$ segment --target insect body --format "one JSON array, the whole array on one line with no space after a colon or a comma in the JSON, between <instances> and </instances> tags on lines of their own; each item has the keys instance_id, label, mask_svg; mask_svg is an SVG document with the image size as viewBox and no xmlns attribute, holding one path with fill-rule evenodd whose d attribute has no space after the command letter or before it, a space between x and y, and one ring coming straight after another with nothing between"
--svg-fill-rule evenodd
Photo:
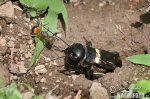
<instances>
[{"instance_id":1,"label":"insect body","mask_svg":"<svg viewBox=\"0 0 150 99\"><path fill-rule=\"evenodd\" d=\"M121 60L118 52L111 52L100 49L93 48L91 44L91 42L88 42L86 46L83 46L83 45L79 43L75 43L66 49L65 48L66 59L65 57L66 69L67 69L71 71L73 70L74 71L77 73L84 73L87 78L90 79L95 79L99 77L99 75L96 75L95 70L102 73L113 72L116 67L120 67L122 66L122 62Z\"/></svg>"},{"instance_id":2,"label":"insect body","mask_svg":"<svg viewBox=\"0 0 150 99\"><path fill-rule=\"evenodd\" d=\"M35 38L35 36L44 40L47 44L52 45L54 41L54 36L56 35L52 36L49 36L48 31L42 31L41 27L37 26L34 26L32 29L32 36L34 36Z\"/></svg>"}]
</instances>

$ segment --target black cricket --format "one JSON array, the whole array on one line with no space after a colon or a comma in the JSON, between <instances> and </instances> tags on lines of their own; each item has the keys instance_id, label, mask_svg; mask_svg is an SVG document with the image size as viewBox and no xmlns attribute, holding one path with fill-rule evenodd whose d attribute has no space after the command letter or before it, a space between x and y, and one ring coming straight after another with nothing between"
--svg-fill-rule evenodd
<instances>
[{"instance_id":1,"label":"black cricket","mask_svg":"<svg viewBox=\"0 0 150 99\"><path fill-rule=\"evenodd\" d=\"M92 44L89 40L87 43L86 41L86 46L85 46L80 43L75 43L64 50L66 56L65 59L65 68L70 71L75 71L76 75L77 74L83 73L87 79L93 80L98 78L102 76L101 73L113 72L116 67L120 67L122 66L122 62L120 58L120 56L118 52L110 52L105 50L93 48L92 45ZM99 72L101 74L96 73L95 71Z\"/></svg>"}]
</instances>

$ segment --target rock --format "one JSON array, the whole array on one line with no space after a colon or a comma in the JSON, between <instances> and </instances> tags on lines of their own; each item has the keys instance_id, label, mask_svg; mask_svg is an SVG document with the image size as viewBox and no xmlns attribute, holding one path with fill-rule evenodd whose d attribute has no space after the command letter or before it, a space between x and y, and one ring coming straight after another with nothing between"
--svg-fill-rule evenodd
<instances>
[{"instance_id":1,"label":"rock","mask_svg":"<svg viewBox=\"0 0 150 99\"><path fill-rule=\"evenodd\" d=\"M28 43L29 45L33 44L33 40L29 40Z\"/></svg>"},{"instance_id":2,"label":"rock","mask_svg":"<svg viewBox=\"0 0 150 99\"><path fill-rule=\"evenodd\" d=\"M106 5L108 3L105 1L101 1L103 2L99 3L99 7L102 7Z\"/></svg>"},{"instance_id":3,"label":"rock","mask_svg":"<svg viewBox=\"0 0 150 99\"><path fill-rule=\"evenodd\" d=\"M23 61L26 59L23 57L19 58Z\"/></svg>"},{"instance_id":4,"label":"rock","mask_svg":"<svg viewBox=\"0 0 150 99\"><path fill-rule=\"evenodd\" d=\"M25 68L25 64L22 60L22 62L18 62L17 64L11 64L11 67L9 69L11 73L17 74L19 74L17 73L22 74L27 72L27 68Z\"/></svg>"},{"instance_id":5,"label":"rock","mask_svg":"<svg viewBox=\"0 0 150 99\"><path fill-rule=\"evenodd\" d=\"M51 61L51 59L46 57L45 60L46 64L47 63Z\"/></svg>"},{"instance_id":6,"label":"rock","mask_svg":"<svg viewBox=\"0 0 150 99\"><path fill-rule=\"evenodd\" d=\"M73 80L74 82L78 76L76 75L71 75L71 77Z\"/></svg>"},{"instance_id":7,"label":"rock","mask_svg":"<svg viewBox=\"0 0 150 99\"><path fill-rule=\"evenodd\" d=\"M43 90L47 90L48 88L43 86L42 89Z\"/></svg>"},{"instance_id":8,"label":"rock","mask_svg":"<svg viewBox=\"0 0 150 99\"><path fill-rule=\"evenodd\" d=\"M2 37L0 37L0 46L5 46L6 44L6 39Z\"/></svg>"},{"instance_id":9,"label":"rock","mask_svg":"<svg viewBox=\"0 0 150 99\"><path fill-rule=\"evenodd\" d=\"M15 41L16 39L13 37L10 38L11 41Z\"/></svg>"},{"instance_id":10,"label":"rock","mask_svg":"<svg viewBox=\"0 0 150 99\"><path fill-rule=\"evenodd\" d=\"M58 33L57 36L61 38L62 36L62 34Z\"/></svg>"},{"instance_id":11,"label":"rock","mask_svg":"<svg viewBox=\"0 0 150 99\"><path fill-rule=\"evenodd\" d=\"M13 24L11 24L8 26L12 29L13 28Z\"/></svg>"},{"instance_id":12,"label":"rock","mask_svg":"<svg viewBox=\"0 0 150 99\"><path fill-rule=\"evenodd\" d=\"M11 81L14 80L18 80L20 78L15 75L10 75L10 79Z\"/></svg>"},{"instance_id":13,"label":"rock","mask_svg":"<svg viewBox=\"0 0 150 99\"><path fill-rule=\"evenodd\" d=\"M31 99L33 95L34 97L34 94L33 93L29 91L29 92L22 93L22 99Z\"/></svg>"},{"instance_id":14,"label":"rock","mask_svg":"<svg viewBox=\"0 0 150 99\"><path fill-rule=\"evenodd\" d=\"M25 64L22 60L22 62L19 62L19 66L20 64L19 69L19 73L26 73L27 72L27 68L25 68Z\"/></svg>"},{"instance_id":15,"label":"rock","mask_svg":"<svg viewBox=\"0 0 150 99\"><path fill-rule=\"evenodd\" d=\"M47 75L52 76L52 72Z\"/></svg>"},{"instance_id":16,"label":"rock","mask_svg":"<svg viewBox=\"0 0 150 99\"><path fill-rule=\"evenodd\" d=\"M25 54L25 58L29 58L32 57L32 54L29 52Z\"/></svg>"},{"instance_id":17,"label":"rock","mask_svg":"<svg viewBox=\"0 0 150 99\"><path fill-rule=\"evenodd\" d=\"M45 99L60 99L60 98L54 95L46 95Z\"/></svg>"},{"instance_id":18,"label":"rock","mask_svg":"<svg viewBox=\"0 0 150 99\"><path fill-rule=\"evenodd\" d=\"M20 37L23 35L20 33L17 35Z\"/></svg>"},{"instance_id":19,"label":"rock","mask_svg":"<svg viewBox=\"0 0 150 99\"><path fill-rule=\"evenodd\" d=\"M93 82L91 87L89 91L90 93L90 97L88 98L93 99L109 99L109 96L106 89L103 87L102 87L100 83L94 82Z\"/></svg>"},{"instance_id":20,"label":"rock","mask_svg":"<svg viewBox=\"0 0 150 99\"><path fill-rule=\"evenodd\" d=\"M0 6L0 17L5 17L14 18L14 9L11 1L9 1L4 4Z\"/></svg>"},{"instance_id":21,"label":"rock","mask_svg":"<svg viewBox=\"0 0 150 99\"><path fill-rule=\"evenodd\" d=\"M59 81L61 80L56 80L57 83L61 82Z\"/></svg>"},{"instance_id":22,"label":"rock","mask_svg":"<svg viewBox=\"0 0 150 99\"><path fill-rule=\"evenodd\" d=\"M8 53L9 53L7 49L9 48L6 46L0 46L0 54L3 58L3 55L7 54Z\"/></svg>"},{"instance_id":23,"label":"rock","mask_svg":"<svg viewBox=\"0 0 150 99\"><path fill-rule=\"evenodd\" d=\"M46 83L47 82L45 77L41 77L43 78L39 81L42 83Z\"/></svg>"},{"instance_id":24,"label":"rock","mask_svg":"<svg viewBox=\"0 0 150 99\"><path fill-rule=\"evenodd\" d=\"M37 75L40 74L45 74L47 72L47 68L46 70L45 65L39 65L35 67L35 72Z\"/></svg>"},{"instance_id":25,"label":"rock","mask_svg":"<svg viewBox=\"0 0 150 99\"><path fill-rule=\"evenodd\" d=\"M34 79L36 84L39 83L42 78L42 76L38 76Z\"/></svg>"},{"instance_id":26,"label":"rock","mask_svg":"<svg viewBox=\"0 0 150 99\"><path fill-rule=\"evenodd\" d=\"M91 88L92 82L91 80L87 80L84 76L82 77L77 77L76 80L73 81L74 89L74 91L76 91L80 89L83 90L89 90L90 86Z\"/></svg>"},{"instance_id":27,"label":"rock","mask_svg":"<svg viewBox=\"0 0 150 99\"><path fill-rule=\"evenodd\" d=\"M14 48L15 44L14 42L10 40L8 43L8 47L12 48L13 46Z\"/></svg>"},{"instance_id":28,"label":"rock","mask_svg":"<svg viewBox=\"0 0 150 99\"><path fill-rule=\"evenodd\" d=\"M26 45L24 44L20 44L20 48L19 51L20 53L24 53L26 49Z\"/></svg>"}]
</instances>

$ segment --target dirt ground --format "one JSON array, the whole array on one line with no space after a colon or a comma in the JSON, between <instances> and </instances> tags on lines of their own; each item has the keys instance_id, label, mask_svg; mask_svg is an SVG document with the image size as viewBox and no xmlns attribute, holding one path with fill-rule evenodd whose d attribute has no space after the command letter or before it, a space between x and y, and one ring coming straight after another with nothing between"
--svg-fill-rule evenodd
<instances>
[{"instance_id":1,"label":"dirt ground","mask_svg":"<svg viewBox=\"0 0 150 99\"><path fill-rule=\"evenodd\" d=\"M77 42L85 44L83 37L84 36L89 40L90 40L95 48L99 48L111 51L117 51L120 53L123 64L122 68L118 68L112 73L107 73L102 77L93 81L88 80L82 75L75 75L69 76L62 73L59 71L64 70L63 64L63 59L56 60L52 62L45 60L48 58L53 59L63 55L63 54L55 50L50 50L46 48L42 52L38 61L34 66L45 65L47 70L46 74L36 75L34 71L34 67L27 73L23 75L13 75L10 71L10 65L12 61L16 61L14 63L18 64L22 61L25 66L28 66L31 60L32 54L35 46L30 34L31 32L31 27L37 24L25 16L25 12L23 15L21 10L15 10L15 14L16 18L10 21L10 20L2 18L0 19L0 23L2 27L1 35L6 41L6 46L0 48L2 52L1 56L0 65L4 68L0 68L1 73L5 76L7 84L13 81L19 83L24 82L30 84L34 87L37 94L45 94L51 90L55 87L57 88L52 92L57 96L62 96L62 98L69 96L75 96L78 90L81 89L82 91L82 99L87 99L89 95L88 91L92 82L101 82L102 86L106 88L109 94L117 92L128 88L128 86L132 83L142 79L150 79L150 68L145 67L140 65L136 65L126 61L127 57L132 55L144 53L150 51L150 39L149 32L150 28L149 24L144 24L142 27L136 28L131 25L140 20L141 22L140 17L148 7L148 3L143 0L113 0L107 4L103 4L104 0L78 0L81 1L77 4L66 4L67 9L69 17L68 21L69 23L66 38L64 33L60 25L58 28L60 31L61 37L70 44ZM61 40L58 40L53 44L63 49L67 47ZM14 48L13 56L11 51ZM40 79L44 78L43 83Z\"/></svg>"}]
</instances>

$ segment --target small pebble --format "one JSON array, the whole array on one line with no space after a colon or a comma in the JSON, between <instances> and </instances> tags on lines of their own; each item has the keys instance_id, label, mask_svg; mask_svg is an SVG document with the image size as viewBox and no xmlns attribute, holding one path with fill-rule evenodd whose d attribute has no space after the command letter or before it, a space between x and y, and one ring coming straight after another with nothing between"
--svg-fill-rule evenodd
<instances>
[{"instance_id":1,"label":"small pebble","mask_svg":"<svg viewBox=\"0 0 150 99\"><path fill-rule=\"evenodd\" d=\"M46 70L45 65L39 65L35 67L35 72L38 76L38 74L43 74L47 73L47 68Z\"/></svg>"},{"instance_id":2,"label":"small pebble","mask_svg":"<svg viewBox=\"0 0 150 99\"><path fill-rule=\"evenodd\" d=\"M30 18L23 17L25 18L23 18L28 24L30 22Z\"/></svg>"},{"instance_id":3,"label":"small pebble","mask_svg":"<svg viewBox=\"0 0 150 99\"><path fill-rule=\"evenodd\" d=\"M77 76L78 75L71 75L71 76L74 82L76 80Z\"/></svg>"},{"instance_id":4,"label":"small pebble","mask_svg":"<svg viewBox=\"0 0 150 99\"><path fill-rule=\"evenodd\" d=\"M11 41L15 41L16 39L13 37L10 38Z\"/></svg>"},{"instance_id":5,"label":"small pebble","mask_svg":"<svg viewBox=\"0 0 150 99\"><path fill-rule=\"evenodd\" d=\"M45 62L50 62L51 61L50 58L45 58Z\"/></svg>"},{"instance_id":6,"label":"small pebble","mask_svg":"<svg viewBox=\"0 0 150 99\"><path fill-rule=\"evenodd\" d=\"M15 80L20 79L15 75L11 75L10 78L10 80Z\"/></svg>"},{"instance_id":7,"label":"small pebble","mask_svg":"<svg viewBox=\"0 0 150 99\"><path fill-rule=\"evenodd\" d=\"M37 76L35 79L35 83L39 83L42 78L41 76Z\"/></svg>"},{"instance_id":8,"label":"small pebble","mask_svg":"<svg viewBox=\"0 0 150 99\"><path fill-rule=\"evenodd\" d=\"M24 61L26 59L23 57L21 57L21 60Z\"/></svg>"},{"instance_id":9,"label":"small pebble","mask_svg":"<svg viewBox=\"0 0 150 99\"><path fill-rule=\"evenodd\" d=\"M43 78L39 81L42 83L46 83L47 82L45 77L41 77Z\"/></svg>"},{"instance_id":10,"label":"small pebble","mask_svg":"<svg viewBox=\"0 0 150 99\"><path fill-rule=\"evenodd\" d=\"M57 83L61 82L59 81L61 80L56 80Z\"/></svg>"},{"instance_id":11,"label":"small pebble","mask_svg":"<svg viewBox=\"0 0 150 99\"><path fill-rule=\"evenodd\" d=\"M32 45L30 44L33 44L33 40L29 40L28 43L28 44Z\"/></svg>"},{"instance_id":12,"label":"small pebble","mask_svg":"<svg viewBox=\"0 0 150 99\"><path fill-rule=\"evenodd\" d=\"M108 2L104 1L100 3L99 2L99 7L102 7L106 5L107 3Z\"/></svg>"},{"instance_id":13,"label":"small pebble","mask_svg":"<svg viewBox=\"0 0 150 99\"><path fill-rule=\"evenodd\" d=\"M52 72L48 74L50 75L48 76L52 76Z\"/></svg>"},{"instance_id":14,"label":"small pebble","mask_svg":"<svg viewBox=\"0 0 150 99\"><path fill-rule=\"evenodd\" d=\"M89 9L92 11L94 11L94 8Z\"/></svg>"},{"instance_id":15,"label":"small pebble","mask_svg":"<svg viewBox=\"0 0 150 99\"><path fill-rule=\"evenodd\" d=\"M46 66L50 65L48 64L50 63L45 63Z\"/></svg>"},{"instance_id":16,"label":"small pebble","mask_svg":"<svg viewBox=\"0 0 150 99\"><path fill-rule=\"evenodd\" d=\"M32 50L35 49L35 45L31 44L33 45L30 45L30 49Z\"/></svg>"},{"instance_id":17,"label":"small pebble","mask_svg":"<svg viewBox=\"0 0 150 99\"><path fill-rule=\"evenodd\" d=\"M42 89L43 90L47 90L48 88L43 86Z\"/></svg>"},{"instance_id":18,"label":"small pebble","mask_svg":"<svg viewBox=\"0 0 150 99\"><path fill-rule=\"evenodd\" d=\"M6 44L6 39L5 38L1 38L0 36L0 46L5 46Z\"/></svg>"},{"instance_id":19,"label":"small pebble","mask_svg":"<svg viewBox=\"0 0 150 99\"><path fill-rule=\"evenodd\" d=\"M20 37L23 35L20 33L17 35Z\"/></svg>"},{"instance_id":20,"label":"small pebble","mask_svg":"<svg viewBox=\"0 0 150 99\"><path fill-rule=\"evenodd\" d=\"M8 47L12 48L13 46L14 48L15 44L13 41L9 41L8 43Z\"/></svg>"},{"instance_id":21,"label":"small pebble","mask_svg":"<svg viewBox=\"0 0 150 99\"><path fill-rule=\"evenodd\" d=\"M19 69L19 73L26 73L27 72L27 68L25 68L25 63L23 61L18 63L19 67L18 65Z\"/></svg>"},{"instance_id":22,"label":"small pebble","mask_svg":"<svg viewBox=\"0 0 150 99\"><path fill-rule=\"evenodd\" d=\"M57 36L61 38L62 36L62 34L58 33Z\"/></svg>"},{"instance_id":23,"label":"small pebble","mask_svg":"<svg viewBox=\"0 0 150 99\"><path fill-rule=\"evenodd\" d=\"M109 99L109 96L106 89L103 87L102 87L100 83L94 82L93 83L89 91L90 93L90 99L100 99L100 97L104 97L101 99Z\"/></svg>"},{"instance_id":24,"label":"small pebble","mask_svg":"<svg viewBox=\"0 0 150 99\"><path fill-rule=\"evenodd\" d=\"M32 54L29 52L28 52L25 54L25 58L29 58L32 57Z\"/></svg>"},{"instance_id":25,"label":"small pebble","mask_svg":"<svg viewBox=\"0 0 150 99\"><path fill-rule=\"evenodd\" d=\"M34 94L33 93L29 91L29 92L22 93L22 99L31 99L33 95L34 97Z\"/></svg>"},{"instance_id":26,"label":"small pebble","mask_svg":"<svg viewBox=\"0 0 150 99\"><path fill-rule=\"evenodd\" d=\"M13 24L10 24L9 27L12 28L13 28Z\"/></svg>"}]
</instances>

